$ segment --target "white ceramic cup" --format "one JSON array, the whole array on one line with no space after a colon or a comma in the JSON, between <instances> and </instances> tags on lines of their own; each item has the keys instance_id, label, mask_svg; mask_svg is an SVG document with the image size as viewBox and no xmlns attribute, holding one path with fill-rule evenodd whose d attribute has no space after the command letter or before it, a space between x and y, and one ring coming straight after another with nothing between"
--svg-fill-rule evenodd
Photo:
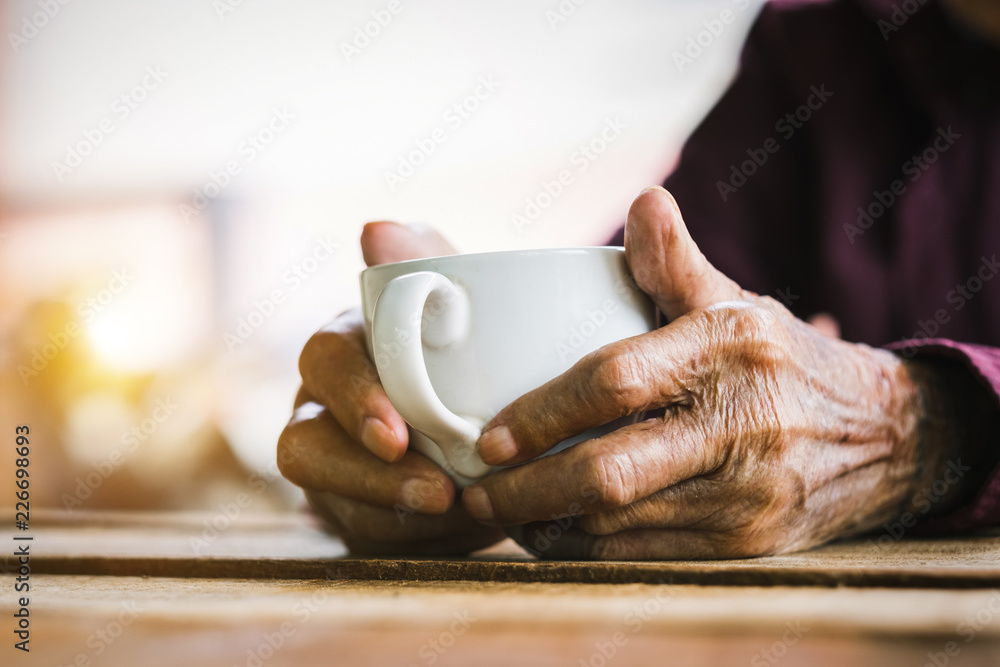
<instances>
[{"instance_id":1,"label":"white ceramic cup","mask_svg":"<svg viewBox=\"0 0 1000 667\"><path fill-rule=\"evenodd\" d=\"M361 285L368 350L390 401L410 426L410 445L440 465L461 488L493 470L479 458L476 446L482 427L511 401L568 370L580 357L611 342L647 332L655 326L655 305L633 284L622 247L588 247L454 255L373 266L361 272ZM627 418L560 443L551 453L619 427Z\"/></svg>"}]
</instances>

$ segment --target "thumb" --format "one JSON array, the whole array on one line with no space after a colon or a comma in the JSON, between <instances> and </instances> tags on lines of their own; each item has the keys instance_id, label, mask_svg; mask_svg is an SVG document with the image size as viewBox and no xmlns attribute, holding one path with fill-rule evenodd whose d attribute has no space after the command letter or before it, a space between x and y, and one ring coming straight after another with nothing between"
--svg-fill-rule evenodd
<instances>
[{"instance_id":1,"label":"thumb","mask_svg":"<svg viewBox=\"0 0 1000 667\"><path fill-rule=\"evenodd\" d=\"M388 221L368 222L364 227L361 236L361 244L364 260L368 266L429 257L456 254L457 250L435 230L426 225L420 224L404 225Z\"/></svg>"},{"instance_id":2,"label":"thumb","mask_svg":"<svg viewBox=\"0 0 1000 667\"><path fill-rule=\"evenodd\" d=\"M675 200L664 188L656 186L644 189L631 204L625 228L625 245L627 261L638 286L650 296L670 321L692 310L708 307L714 303L742 298L744 293L739 286L709 263L690 236Z\"/></svg>"}]
</instances>

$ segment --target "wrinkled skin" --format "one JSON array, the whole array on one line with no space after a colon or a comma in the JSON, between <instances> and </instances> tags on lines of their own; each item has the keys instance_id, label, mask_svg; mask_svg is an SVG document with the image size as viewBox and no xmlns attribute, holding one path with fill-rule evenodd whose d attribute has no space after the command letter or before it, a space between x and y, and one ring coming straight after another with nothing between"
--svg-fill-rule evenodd
<instances>
[{"instance_id":1,"label":"wrinkled skin","mask_svg":"<svg viewBox=\"0 0 1000 667\"><path fill-rule=\"evenodd\" d=\"M674 200L663 188L650 188L633 202L626 225L626 256L639 288L651 296L670 323L658 330L608 345L582 359L566 373L511 403L489 423L478 445L486 462L505 466L529 461L563 439L623 415L659 410L658 416L580 444L561 453L494 474L464 491L461 504L444 472L419 453L408 451L405 425L386 398L364 350L361 319L356 313L343 316L309 340L299 363L304 382L296 410L279 443L279 462L286 477L305 488L312 505L354 551L364 553L463 553L501 538L500 526L532 552L547 557L626 559L743 557L799 550L876 527L899 514L915 491L939 475L949 452L928 436L939 416L930 414L933 371L881 350L839 340L829 317L808 325L772 299L745 291L709 264L691 239ZM361 241L369 264L452 251L440 237L389 223L369 224Z\"/></svg>"}]
</instances>

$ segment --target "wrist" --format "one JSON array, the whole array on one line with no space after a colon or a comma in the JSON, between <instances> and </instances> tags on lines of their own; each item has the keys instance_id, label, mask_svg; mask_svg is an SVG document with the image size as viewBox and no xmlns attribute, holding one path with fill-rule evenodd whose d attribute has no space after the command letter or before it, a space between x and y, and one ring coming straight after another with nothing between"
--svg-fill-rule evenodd
<instances>
[{"instance_id":1,"label":"wrist","mask_svg":"<svg viewBox=\"0 0 1000 667\"><path fill-rule=\"evenodd\" d=\"M920 520L943 516L968 503L984 482L992 467L989 453L983 445L991 423L996 420L997 411L989 395L966 368L954 360L931 358L904 361L904 366L916 390L915 410L917 415L916 440L914 452L916 466L912 487L900 511L913 513Z\"/></svg>"}]
</instances>

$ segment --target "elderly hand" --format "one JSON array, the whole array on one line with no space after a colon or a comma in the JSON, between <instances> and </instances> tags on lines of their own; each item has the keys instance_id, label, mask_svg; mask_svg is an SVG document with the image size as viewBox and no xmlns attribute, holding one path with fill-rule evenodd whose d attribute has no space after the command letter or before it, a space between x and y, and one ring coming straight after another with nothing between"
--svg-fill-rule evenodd
<instances>
[{"instance_id":1,"label":"elderly hand","mask_svg":"<svg viewBox=\"0 0 1000 667\"><path fill-rule=\"evenodd\" d=\"M290 421L278 442L278 465L286 478L304 488L312 506L354 553L383 554L399 553L433 555L466 553L504 539L502 530L477 523L457 503L454 485L442 469L418 452L407 451L408 435L405 422L392 406L367 355L362 318L357 310L346 313L316 333L307 343L299 360L303 383ZM363 254L368 265L454 253L454 249L437 233L385 222L367 224L361 239Z\"/></svg>"},{"instance_id":2,"label":"elderly hand","mask_svg":"<svg viewBox=\"0 0 1000 667\"><path fill-rule=\"evenodd\" d=\"M662 417L643 421L545 458L493 474L465 490L462 501L471 515L491 525L520 526L507 531L530 551L543 556L624 559L745 557L804 549L843 535L869 530L898 515L915 491L940 475L945 454L924 437L937 418L928 412L940 397L930 395L933 371L886 351L842 341L798 319L775 300L747 292L710 265L690 238L674 199L662 188L646 189L632 204L626 227L626 256L638 286L651 296L671 323L655 331L613 343L583 358L570 371L509 404L488 425L478 444L486 463L505 466L529 461L565 438L625 415L662 408Z\"/></svg>"}]
</instances>

